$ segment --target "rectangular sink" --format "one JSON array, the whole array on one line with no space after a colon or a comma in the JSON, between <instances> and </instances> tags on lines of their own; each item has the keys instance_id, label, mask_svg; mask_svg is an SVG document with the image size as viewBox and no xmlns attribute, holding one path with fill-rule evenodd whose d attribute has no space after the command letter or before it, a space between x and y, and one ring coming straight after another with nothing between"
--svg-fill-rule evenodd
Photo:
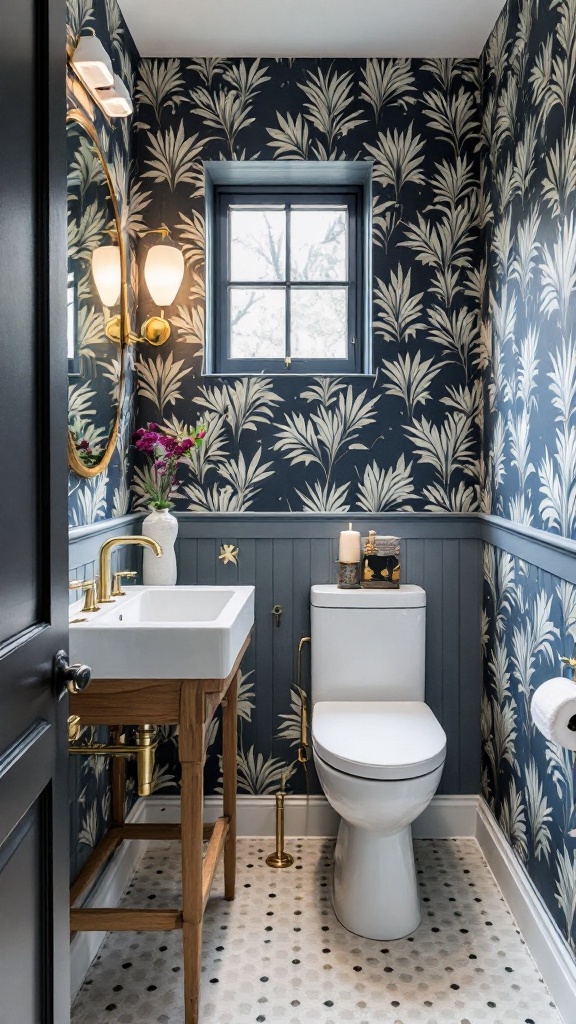
<instances>
[{"instance_id":1,"label":"rectangular sink","mask_svg":"<svg viewBox=\"0 0 576 1024\"><path fill-rule=\"evenodd\" d=\"M102 605L100 611L86 614L86 622L70 623L70 658L72 662L82 662L91 666L93 678L156 679L223 679L228 676L254 622L254 586L190 586L156 587L134 586L112 604Z\"/></svg>"}]
</instances>

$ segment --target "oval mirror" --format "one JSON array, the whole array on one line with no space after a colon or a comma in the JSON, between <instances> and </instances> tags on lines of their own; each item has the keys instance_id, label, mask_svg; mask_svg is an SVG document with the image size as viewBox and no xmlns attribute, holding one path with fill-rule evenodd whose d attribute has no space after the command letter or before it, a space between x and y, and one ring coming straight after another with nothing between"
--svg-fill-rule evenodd
<instances>
[{"instance_id":1,"label":"oval mirror","mask_svg":"<svg viewBox=\"0 0 576 1024\"><path fill-rule=\"evenodd\" d=\"M127 323L126 257L113 181L93 125L81 110L73 109L67 115L68 264L67 269L68 417L68 452L70 469L83 477L94 477L106 468L115 450L124 391L124 369Z\"/></svg>"}]
</instances>

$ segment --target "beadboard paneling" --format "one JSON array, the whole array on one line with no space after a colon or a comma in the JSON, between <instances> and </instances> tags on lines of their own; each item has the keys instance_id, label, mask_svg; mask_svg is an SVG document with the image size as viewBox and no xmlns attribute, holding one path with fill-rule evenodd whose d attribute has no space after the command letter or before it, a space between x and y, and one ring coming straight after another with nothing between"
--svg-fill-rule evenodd
<instances>
[{"instance_id":1,"label":"beadboard paneling","mask_svg":"<svg viewBox=\"0 0 576 1024\"><path fill-rule=\"evenodd\" d=\"M244 748L286 760L290 757L287 744L276 738L281 719L290 709L290 689L297 681L297 646L301 637L310 634L309 593L311 584L335 582L338 534L343 525L343 516L245 514L241 516L181 514L178 544L179 584L253 584L256 588L256 618L253 644L245 660L244 671L254 670L256 700L249 729L244 722ZM419 584L427 591L427 653L426 698L447 732L448 754L441 790L450 793L477 793L479 788L481 659L480 654L480 604L481 576L479 526L474 516L367 517L358 528L367 530L373 523L379 530L401 534L402 582ZM223 543L239 546L238 566L223 564L217 557ZM275 626L271 608L278 603L284 608L280 627ZM304 684L309 688L309 655L304 652ZM301 790L304 781L296 776L293 787Z\"/></svg>"}]
</instances>

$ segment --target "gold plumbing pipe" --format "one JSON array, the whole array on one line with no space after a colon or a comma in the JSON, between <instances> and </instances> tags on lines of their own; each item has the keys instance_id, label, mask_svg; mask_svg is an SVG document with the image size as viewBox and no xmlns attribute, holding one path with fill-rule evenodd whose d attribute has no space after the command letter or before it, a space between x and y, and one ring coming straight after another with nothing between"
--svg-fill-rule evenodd
<instances>
[{"instance_id":1,"label":"gold plumbing pipe","mask_svg":"<svg viewBox=\"0 0 576 1024\"><path fill-rule=\"evenodd\" d=\"M152 791L152 782L156 748L160 741L160 736L156 727L150 724L144 724L136 728L134 743L130 744L121 741L117 744L103 743L81 744L75 743L81 733L81 719L77 716L70 716L68 723L69 746L68 750L69 754L90 757L136 757L138 782L138 796L149 796Z\"/></svg>"},{"instance_id":2,"label":"gold plumbing pipe","mask_svg":"<svg viewBox=\"0 0 576 1024\"><path fill-rule=\"evenodd\" d=\"M308 706L308 698L302 687L302 670L301 666L303 646L307 643L311 643L311 637L301 637L298 647L297 678L297 684L300 694L301 702L300 725L300 744L298 748L297 759L304 767L307 775L307 767L308 756L307 751L309 747L308 736L309 721Z\"/></svg>"},{"instance_id":3,"label":"gold plumbing pipe","mask_svg":"<svg viewBox=\"0 0 576 1024\"><path fill-rule=\"evenodd\" d=\"M283 868L291 866L294 862L294 858L288 853L284 851L284 805L286 772L282 772L281 788L276 794L276 850L266 858L267 865L276 868Z\"/></svg>"},{"instance_id":4,"label":"gold plumbing pipe","mask_svg":"<svg viewBox=\"0 0 576 1024\"><path fill-rule=\"evenodd\" d=\"M308 771L307 767L309 742L308 735L309 727L308 704L308 698L302 687L302 652L304 645L311 642L311 637L301 637L298 646L297 673L297 685L300 695L301 702L300 715L300 741L296 760L282 773L280 790L276 794L276 850L266 858L267 865L276 868L283 868L291 866L294 862L294 858L284 850L285 785L287 777L292 774L292 770L299 762L303 766L306 778L306 786L308 794Z\"/></svg>"}]
</instances>

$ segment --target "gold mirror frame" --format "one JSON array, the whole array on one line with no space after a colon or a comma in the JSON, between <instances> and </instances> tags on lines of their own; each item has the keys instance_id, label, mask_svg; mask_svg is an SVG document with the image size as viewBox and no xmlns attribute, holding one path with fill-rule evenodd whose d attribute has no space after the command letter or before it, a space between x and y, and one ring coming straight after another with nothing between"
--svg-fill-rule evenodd
<instances>
[{"instance_id":1,"label":"gold mirror frame","mask_svg":"<svg viewBox=\"0 0 576 1024\"><path fill-rule=\"evenodd\" d=\"M66 124L77 123L84 129L90 138L101 161L109 191L109 196L113 209L120 253L121 276L119 345L120 349L120 375L117 410L113 426L108 438L107 446L99 463L91 467L86 466L78 456L70 429L68 431L68 465L73 472L84 478L93 478L105 470L110 462L116 446L125 394L125 360L126 342L129 331L129 321L126 249L122 233L120 214L118 207L115 188L95 127L83 111L77 108L72 108L66 114Z\"/></svg>"}]
</instances>

